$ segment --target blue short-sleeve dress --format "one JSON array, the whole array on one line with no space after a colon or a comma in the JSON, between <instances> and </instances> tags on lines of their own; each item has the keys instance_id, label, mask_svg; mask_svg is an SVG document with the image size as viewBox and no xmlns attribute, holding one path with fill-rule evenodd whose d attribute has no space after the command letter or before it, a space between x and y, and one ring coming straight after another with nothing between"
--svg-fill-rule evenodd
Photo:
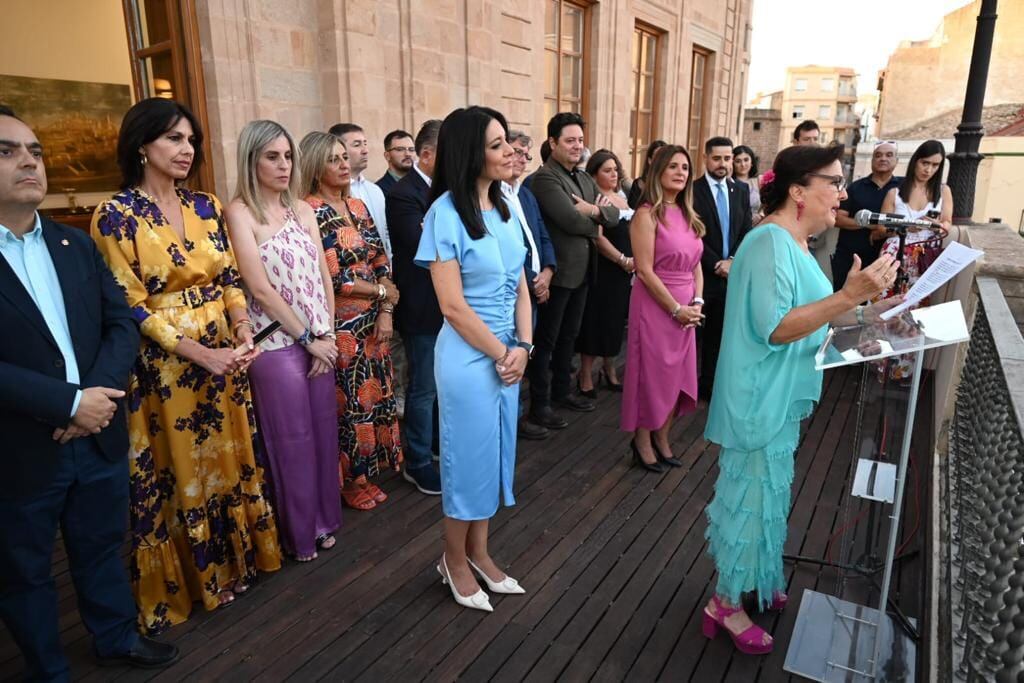
<instances>
[{"instance_id":1,"label":"blue short-sleeve dress","mask_svg":"<svg viewBox=\"0 0 1024 683\"><path fill-rule=\"evenodd\" d=\"M494 516L502 499L507 506L514 504L513 489L517 428L519 385L505 386L500 379L491 358L466 342L446 320L435 345L435 374L439 407L442 503L445 516L464 521L484 520ZM415 258L416 265L429 268L433 261L457 260L460 266L463 293L467 303L501 341L510 346L515 344L515 309L519 282L523 272L526 250L522 237L522 229L514 213L505 222L497 209L483 212L487 235L475 240L469 236L447 192L433 203L424 220L423 231Z\"/></svg>"},{"instance_id":2,"label":"blue short-sleeve dress","mask_svg":"<svg viewBox=\"0 0 1024 683\"><path fill-rule=\"evenodd\" d=\"M812 255L802 249L784 228L768 223L750 232L739 248L730 272L722 342L705 436L721 446L715 496L707 509L709 547L718 571L717 593L737 605L742 592L757 591L760 601L770 604L774 592L784 590L782 548L786 537L794 454L798 444L800 420L810 415L821 393L822 373L815 369L814 354L826 335L827 325L802 339L786 344L773 344L769 338L789 311L832 295L832 288Z\"/></svg>"}]
</instances>

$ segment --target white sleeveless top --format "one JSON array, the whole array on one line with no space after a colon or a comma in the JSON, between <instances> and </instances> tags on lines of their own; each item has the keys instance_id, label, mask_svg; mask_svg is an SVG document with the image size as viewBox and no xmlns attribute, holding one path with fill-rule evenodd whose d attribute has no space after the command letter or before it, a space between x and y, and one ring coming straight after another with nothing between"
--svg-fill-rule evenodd
<instances>
[{"instance_id":1,"label":"white sleeveless top","mask_svg":"<svg viewBox=\"0 0 1024 683\"><path fill-rule=\"evenodd\" d=\"M942 204L941 186L940 189L940 195L937 204L930 201L920 210L915 210L905 203L897 190L895 198L895 202L894 213L905 217L910 220L918 220L924 218L929 211L933 211L938 212L941 216ZM925 228L920 228L907 231L906 244L913 244L931 239L940 233L936 231Z\"/></svg>"},{"instance_id":2,"label":"white sleeveless top","mask_svg":"<svg viewBox=\"0 0 1024 683\"><path fill-rule=\"evenodd\" d=\"M334 323L330 319L326 295L320 271L319 255L316 246L293 212L289 210L284 224L278 232L259 245L260 257L271 285L316 337L332 330ZM255 327L254 332L259 332L272 322L271 318L259 305L250 293L246 290L250 319ZM263 350L268 351L284 348L295 343L295 339L283 329L279 329L269 336L262 346Z\"/></svg>"}]
</instances>

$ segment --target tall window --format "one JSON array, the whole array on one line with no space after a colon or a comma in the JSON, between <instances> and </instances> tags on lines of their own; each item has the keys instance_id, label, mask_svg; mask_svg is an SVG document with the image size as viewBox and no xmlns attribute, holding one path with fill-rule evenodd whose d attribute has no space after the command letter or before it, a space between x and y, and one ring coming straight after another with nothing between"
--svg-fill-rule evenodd
<instances>
[{"instance_id":1,"label":"tall window","mask_svg":"<svg viewBox=\"0 0 1024 683\"><path fill-rule=\"evenodd\" d=\"M658 35L642 26L636 25L633 37L633 77L632 106L630 123L632 166L632 175L635 179L642 172L647 151L655 132L657 123L655 113L658 61Z\"/></svg>"},{"instance_id":2,"label":"tall window","mask_svg":"<svg viewBox=\"0 0 1024 683\"><path fill-rule=\"evenodd\" d=\"M827 120L831 118L831 105L819 105L818 116L819 119Z\"/></svg>"},{"instance_id":3,"label":"tall window","mask_svg":"<svg viewBox=\"0 0 1024 683\"><path fill-rule=\"evenodd\" d=\"M694 165L699 167L703 152L703 142L707 136L705 123L706 119L705 115L710 99L710 87L711 83L710 70L712 53L704 49L695 47L692 53L691 85L689 107L689 125L687 139L687 148Z\"/></svg>"},{"instance_id":4,"label":"tall window","mask_svg":"<svg viewBox=\"0 0 1024 683\"><path fill-rule=\"evenodd\" d=\"M792 118L797 119L801 119L804 117L805 109L804 105L794 105L792 113Z\"/></svg>"},{"instance_id":5,"label":"tall window","mask_svg":"<svg viewBox=\"0 0 1024 683\"><path fill-rule=\"evenodd\" d=\"M805 78L795 79L795 91L800 92L805 92L807 89L807 79Z\"/></svg>"},{"instance_id":6,"label":"tall window","mask_svg":"<svg viewBox=\"0 0 1024 683\"><path fill-rule=\"evenodd\" d=\"M835 79L830 77L826 77L821 79L821 90L827 92L833 92L835 85Z\"/></svg>"},{"instance_id":7,"label":"tall window","mask_svg":"<svg viewBox=\"0 0 1024 683\"><path fill-rule=\"evenodd\" d=\"M196 15L195 0L123 0L132 66L135 98L162 97L176 100L185 104L194 112L206 131L205 158L211 159L209 147L210 136L206 120L206 108ZM197 174L196 183L200 188L213 189L213 176L211 164L204 164Z\"/></svg>"},{"instance_id":8,"label":"tall window","mask_svg":"<svg viewBox=\"0 0 1024 683\"><path fill-rule=\"evenodd\" d=\"M583 6L569 0L547 0L545 12L545 122L558 111L570 111L582 114L585 110L585 60L586 12Z\"/></svg>"}]
</instances>

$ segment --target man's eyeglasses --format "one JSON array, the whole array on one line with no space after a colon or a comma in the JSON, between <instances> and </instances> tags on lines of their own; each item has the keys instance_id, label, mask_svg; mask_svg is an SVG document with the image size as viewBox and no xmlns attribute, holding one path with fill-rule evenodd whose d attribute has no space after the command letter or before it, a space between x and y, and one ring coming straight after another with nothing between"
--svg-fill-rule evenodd
<instances>
[{"instance_id":1,"label":"man's eyeglasses","mask_svg":"<svg viewBox=\"0 0 1024 683\"><path fill-rule=\"evenodd\" d=\"M528 162L532 161L533 157L527 152L525 150L516 148L514 152L517 157L524 158Z\"/></svg>"},{"instance_id":2,"label":"man's eyeglasses","mask_svg":"<svg viewBox=\"0 0 1024 683\"><path fill-rule=\"evenodd\" d=\"M827 180L840 193L846 189L847 183L845 177L841 176L817 173L809 173L808 176L821 178Z\"/></svg>"},{"instance_id":3,"label":"man's eyeglasses","mask_svg":"<svg viewBox=\"0 0 1024 683\"><path fill-rule=\"evenodd\" d=\"M392 147L386 151L391 152L395 152L402 153L415 154L415 147Z\"/></svg>"}]
</instances>

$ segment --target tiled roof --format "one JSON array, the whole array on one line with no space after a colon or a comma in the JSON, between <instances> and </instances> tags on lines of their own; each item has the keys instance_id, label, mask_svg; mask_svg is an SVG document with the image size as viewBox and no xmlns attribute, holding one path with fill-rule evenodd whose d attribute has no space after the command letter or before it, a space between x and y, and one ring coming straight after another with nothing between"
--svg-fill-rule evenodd
<instances>
[{"instance_id":1,"label":"tiled roof","mask_svg":"<svg viewBox=\"0 0 1024 683\"><path fill-rule=\"evenodd\" d=\"M886 139L918 140L923 139L952 139L962 116L962 109L955 109L923 121L913 126L894 132L885 132L879 137ZM982 123L987 134L1004 134L1002 130L1019 122L1024 114L1024 104L1016 103L989 106L983 109ZM1020 132L1008 134L1023 134Z\"/></svg>"}]
</instances>

